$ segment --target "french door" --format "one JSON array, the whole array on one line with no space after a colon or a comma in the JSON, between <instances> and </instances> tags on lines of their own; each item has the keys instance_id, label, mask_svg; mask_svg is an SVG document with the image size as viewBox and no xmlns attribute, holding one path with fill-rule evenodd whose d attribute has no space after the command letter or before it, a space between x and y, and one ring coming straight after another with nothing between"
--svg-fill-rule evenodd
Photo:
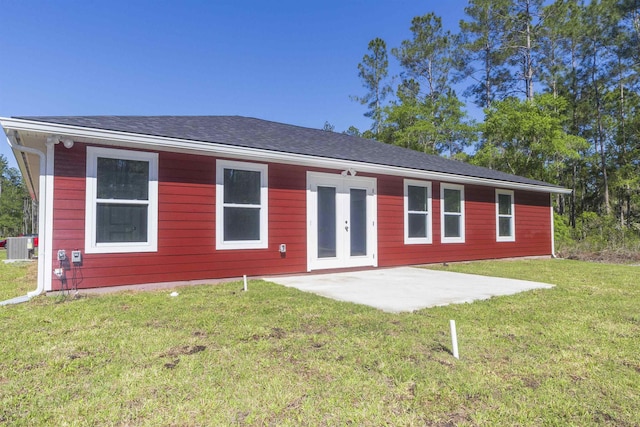
<instances>
[{"instance_id":1,"label":"french door","mask_svg":"<svg viewBox=\"0 0 640 427\"><path fill-rule=\"evenodd\" d=\"M365 266L377 266L376 254L377 250L376 201L376 178L368 178L308 172L307 177L307 225L308 247L308 270Z\"/></svg>"}]
</instances>

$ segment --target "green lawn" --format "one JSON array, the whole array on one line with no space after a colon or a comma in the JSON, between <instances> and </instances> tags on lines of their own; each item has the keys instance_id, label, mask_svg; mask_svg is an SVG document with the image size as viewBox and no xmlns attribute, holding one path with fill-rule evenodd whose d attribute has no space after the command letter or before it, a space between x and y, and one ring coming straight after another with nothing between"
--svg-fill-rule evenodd
<instances>
[{"instance_id":1,"label":"green lawn","mask_svg":"<svg viewBox=\"0 0 640 427\"><path fill-rule=\"evenodd\" d=\"M6 259L6 250L0 247L0 301L2 301L27 294L27 293L36 289L37 269L37 259L30 262L21 262L3 263Z\"/></svg>"},{"instance_id":2,"label":"green lawn","mask_svg":"<svg viewBox=\"0 0 640 427\"><path fill-rule=\"evenodd\" d=\"M75 299L42 296L25 304L0 308L0 425L181 425L365 425L506 425L595 425L640 426L640 267L622 266L555 260L488 262L450 265L449 270L543 281L557 285L553 290L540 290L468 304L422 310L416 313L389 314L367 307L338 302L261 281L250 281L248 293L242 291L242 283L178 288L179 297L169 297L170 291L127 293ZM456 319L461 359L456 361L450 354L449 319ZM10 294L15 272L5 273L9 266L2 265L0 295ZM32 267L18 267L23 274Z\"/></svg>"}]
</instances>

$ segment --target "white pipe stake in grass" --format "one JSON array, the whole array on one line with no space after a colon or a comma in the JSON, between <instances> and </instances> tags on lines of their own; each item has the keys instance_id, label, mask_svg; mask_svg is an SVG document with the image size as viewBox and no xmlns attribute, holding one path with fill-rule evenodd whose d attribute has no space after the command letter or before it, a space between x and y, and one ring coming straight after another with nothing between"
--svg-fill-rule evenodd
<instances>
[{"instance_id":1,"label":"white pipe stake in grass","mask_svg":"<svg viewBox=\"0 0 640 427\"><path fill-rule=\"evenodd\" d=\"M457 359L459 359L458 349L457 336L456 329L455 320L450 320L450 325L452 344L452 350L453 356Z\"/></svg>"},{"instance_id":2,"label":"white pipe stake in grass","mask_svg":"<svg viewBox=\"0 0 640 427\"><path fill-rule=\"evenodd\" d=\"M244 286L244 290L246 293L247 289L247 276L245 275L243 275Z\"/></svg>"}]
</instances>

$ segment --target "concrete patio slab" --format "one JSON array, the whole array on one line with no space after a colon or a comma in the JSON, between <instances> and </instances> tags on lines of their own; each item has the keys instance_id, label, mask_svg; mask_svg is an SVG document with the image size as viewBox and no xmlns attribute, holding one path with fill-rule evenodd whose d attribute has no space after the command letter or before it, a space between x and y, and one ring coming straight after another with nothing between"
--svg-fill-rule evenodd
<instances>
[{"instance_id":1,"label":"concrete patio slab","mask_svg":"<svg viewBox=\"0 0 640 427\"><path fill-rule=\"evenodd\" d=\"M537 282L475 275L411 267L400 267L361 271L290 276L264 277L265 280L337 300L368 305L387 312L409 312L425 308L488 299L494 296L510 295L529 290L553 288L553 285Z\"/></svg>"}]
</instances>

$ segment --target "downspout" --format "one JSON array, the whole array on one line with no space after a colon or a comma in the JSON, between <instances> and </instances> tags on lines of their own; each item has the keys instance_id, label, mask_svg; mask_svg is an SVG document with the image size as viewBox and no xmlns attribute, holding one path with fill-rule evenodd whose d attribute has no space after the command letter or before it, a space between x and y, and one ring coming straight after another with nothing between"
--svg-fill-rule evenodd
<instances>
[{"instance_id":1,"label":"downspout","mask_svg":"<svg viewBox=\"0 0 640 427\"><path fill-rule=\"evenodd\" d=\"M24 296L0 302L0 305L5 305L25 302L45 291L45 265L46 257L49 256L49 240L46 228L43 223L46 222L46 154L34 148L19 145L16 140L16 131L12 130L7 133L7 140L10 147L14 150L39 156L39 168L40 172L39 179L39 208L38 231L39 235L38 262L37 287L34 291L30 291Z\"/></svg>"}]
</instances>

